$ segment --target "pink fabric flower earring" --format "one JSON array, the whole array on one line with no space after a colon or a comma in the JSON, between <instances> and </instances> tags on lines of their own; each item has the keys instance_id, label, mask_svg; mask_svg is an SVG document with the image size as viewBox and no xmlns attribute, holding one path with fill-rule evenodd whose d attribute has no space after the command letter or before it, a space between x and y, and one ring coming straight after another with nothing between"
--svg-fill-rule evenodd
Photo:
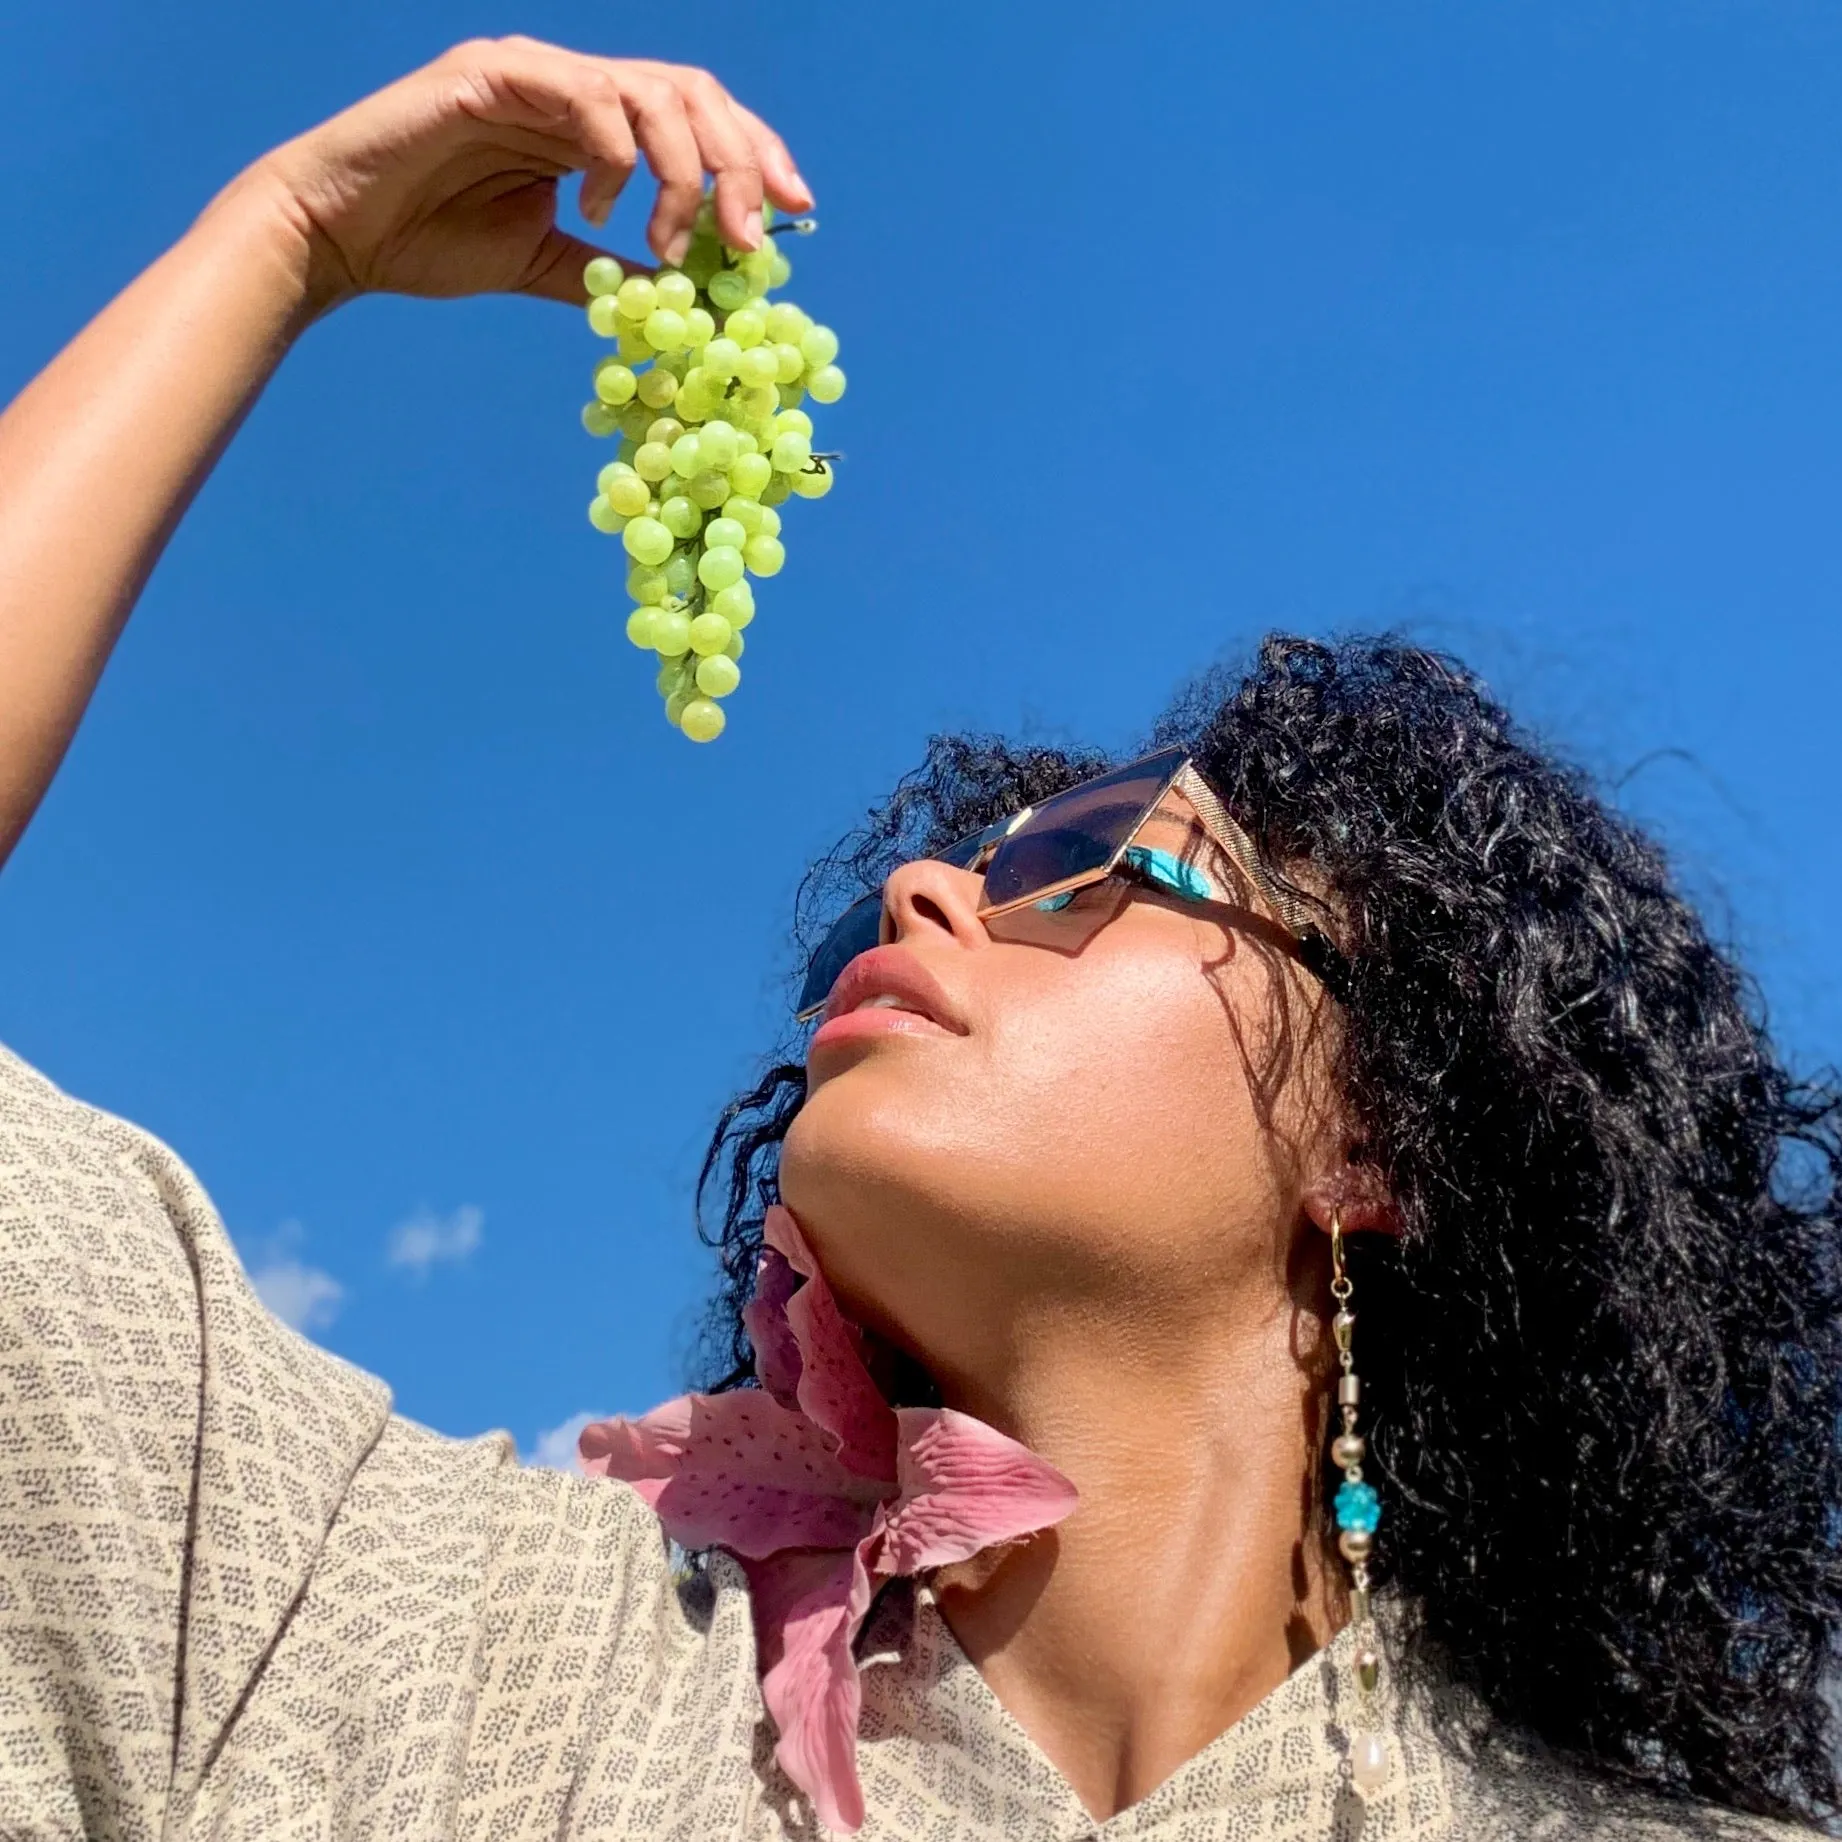
<instances>
[{"instance_id":1,"label":"pink fabric flower earring","mask_svg":"<svg viewBox=\"0 0 1842 1842\"><path fill-rule=\"evenodd\" d=\"M931 1570L1051 1526L1074 1510L1076 1490L1062 1474L1023 1446L973 1417L948 1409L890 1408L864 1365L860 1330L843 1317L791 1213L778 1205L768 1211L753 1298L745 1312L760 1388L680 1397L633 1421L619 1417L588 1426L578 1444L586 1471L631 1482L675 1540L687 1548L722 1547L737 1557L750 1583L763 1700L778 1729L777 1760L827 1827L854 1831L865 1818L855 1754L861 1691L853 1645L877 1587L889 1579Z\"/></svg>"}]
</instances>

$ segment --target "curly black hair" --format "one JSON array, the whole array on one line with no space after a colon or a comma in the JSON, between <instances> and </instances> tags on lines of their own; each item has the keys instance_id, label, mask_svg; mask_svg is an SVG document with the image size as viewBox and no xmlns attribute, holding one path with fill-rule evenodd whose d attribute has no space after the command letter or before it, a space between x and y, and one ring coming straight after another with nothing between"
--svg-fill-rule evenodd
<instances>
[{"instance_id":1,"label":"curly black hair","mask_svg":"<svg viewBox=\"0 0 1842 1842\"><path fill-rule=\"evenodd\" d=\"M1536 745L1458 663L1388 637L1325 644L1276 635L1244 674L1216 671L1182 696L1150 741L1182 742L1273 865L1308 871L1331 898L1353 966L1340 1080L1402 1213L1401 1237L1356 1236L1350 1258L1363 1314L1371 1470L1389 1507L1375 1567L1414 1609L1412 1636L1495 1717L1606 1776L1759 1813L1823 1822L1842 1808L1827 1680L1842 1614L1842 1263L1837 1259L1842 1100L1833 1079L1798 1081L1772 1049L1755 991L1675 887L1659 847L1597 797L1587 777ZM894 865L1112 764L1101 754L958 737L934 739L922 767L802 885L796 935L807 953L843 902L877 885ZM751 1354L741 1322L782 1138L804 1095L801 1067L785 1059L724 1112L699 1180L699 1227L720 1251L725 1281L712 1310L718 1386L743 1383Z\"/></svg>"}]
</instances>

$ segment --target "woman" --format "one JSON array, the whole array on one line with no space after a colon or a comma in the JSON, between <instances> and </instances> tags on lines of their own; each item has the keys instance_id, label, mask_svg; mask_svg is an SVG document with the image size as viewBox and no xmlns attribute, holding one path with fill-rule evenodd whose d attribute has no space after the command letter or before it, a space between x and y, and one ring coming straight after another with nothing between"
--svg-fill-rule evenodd
<instances>
[{"instance_id":1,"label":"woman","mask_svg":"<svg viewBox=\"0 0 1842 1842\"><path fill-rule=\"evenodd\" d=\"M1276 641L1243 680L1200 686L1136 764L950 740L808 887L810 1047L730 1110L706 1168L730 1281L718 1391L584 1436L594 1479L519 1471L504 1438L451 1442L390 1416L384 1391L262 1313L202 1192L166 1148L0 1059L0 1830L9 1835L774 1836L853 1826L875 1837L1668 1837L1800 1834L1838 1807L1825 1679L1837 1631L1837 1097L1790 1080L1655 850L1522 739L1462 672L1411 648ZM306 324L359 292L578 294L589 248L554 227L556 179L583 170L585 215L599 222L643 151L662 183L648 237L662 262L681 254L708 171L725 240L753 247L763 206L812 203L781 141L704 73L511 41L467 45L258 162L33 384L0 422L0 834L9 848L35 809L162 541L262 383ZM706 1551L674 1572L661 1528Z\"/></svg>"}]
</instances>

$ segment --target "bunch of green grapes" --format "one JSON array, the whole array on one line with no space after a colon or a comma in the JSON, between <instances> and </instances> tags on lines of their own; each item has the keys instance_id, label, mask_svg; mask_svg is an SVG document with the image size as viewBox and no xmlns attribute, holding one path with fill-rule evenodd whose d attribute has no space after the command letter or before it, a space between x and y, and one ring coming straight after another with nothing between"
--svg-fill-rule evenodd
<instances>
[{"instance_id":1,"label":"bunch of green grapes","mask_svg":"<svg viewBox=\"0 0 1842 1842\"><path fill-rule=\"evenodd\" d=\"M623 437L615 458L601 469L588 518L597 531L621 537L630 561L626 586L635 604L625 628L633 645L658 657L657 685L669 721L693 741L712 741L726 726L721 701L739 685L743 635L756 610L749 576L773 577L784 563L779 506L791 495L819 499L832 488L831 456L813 452L813 421L801 403L832 404L845 392L836 335L791 303L766 298L789 278L791 265L771 236L748 254L723 247L707 200L680 269L627 276L612 258L595 258L585 269L590 327L617 348L594 369L595 398L581 413L591 435ZM773 225L770 230L810 230L810 219Z\"/></svg>"}]
</instances>

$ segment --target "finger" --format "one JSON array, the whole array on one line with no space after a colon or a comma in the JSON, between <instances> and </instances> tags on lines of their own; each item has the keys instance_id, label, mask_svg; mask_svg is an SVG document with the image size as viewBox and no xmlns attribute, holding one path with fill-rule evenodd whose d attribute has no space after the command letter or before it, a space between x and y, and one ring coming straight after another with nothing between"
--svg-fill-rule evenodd
<instances>
[{"instance_id":1,"label":"finger","mask_svg":"<svg viewBox=\"0 0 1842 1842\"><path fill-rule=\"evenodd\" d=\"M714 177L714 204L718 231L730 248L758 249L762 238L763 180L752 141L733 111L729 95L713 77L700 70L683 70L677 76L704 166Z\"/></svg>"},{"instance_id":2,"label":"finger","mask_svg":"<svg viewBox=\"0 0 1842 1842\"><path fill-rule=\"evenodd\" d=\"M812 192L797 168L782 138L751 110L731 97L730 106L746 132L750 135L768 196L782 209L797 212L809 211L815 202Z\"/></svg>"},{"instance_id":3,"label":"finger","mask_svg":"<svg viewBox=\"0 0 1842 1842\"><path fill-rule=\"evenodd\" d=\"M638 144L659 183L659 192L647 230L647 242L663 262L676 266L687 251L703 193L703 163L680 90L666 77L651 68L615 65L616 81L622 91Z\"/></svg>"},{"instance_id":4,"label":"finger","mask_svg":"<svg viewBox=\"0 0 1842 1842\"><path fill-rule=\"evenodd\" d=\"M516 292L581 308L587 299L583 278L584 269L591 259L610 253L553 226L539 247L525 276L517 283ZM651 272L647 265L619 255L623 272L630 274Z\"/></svg>"}]
</instances>

